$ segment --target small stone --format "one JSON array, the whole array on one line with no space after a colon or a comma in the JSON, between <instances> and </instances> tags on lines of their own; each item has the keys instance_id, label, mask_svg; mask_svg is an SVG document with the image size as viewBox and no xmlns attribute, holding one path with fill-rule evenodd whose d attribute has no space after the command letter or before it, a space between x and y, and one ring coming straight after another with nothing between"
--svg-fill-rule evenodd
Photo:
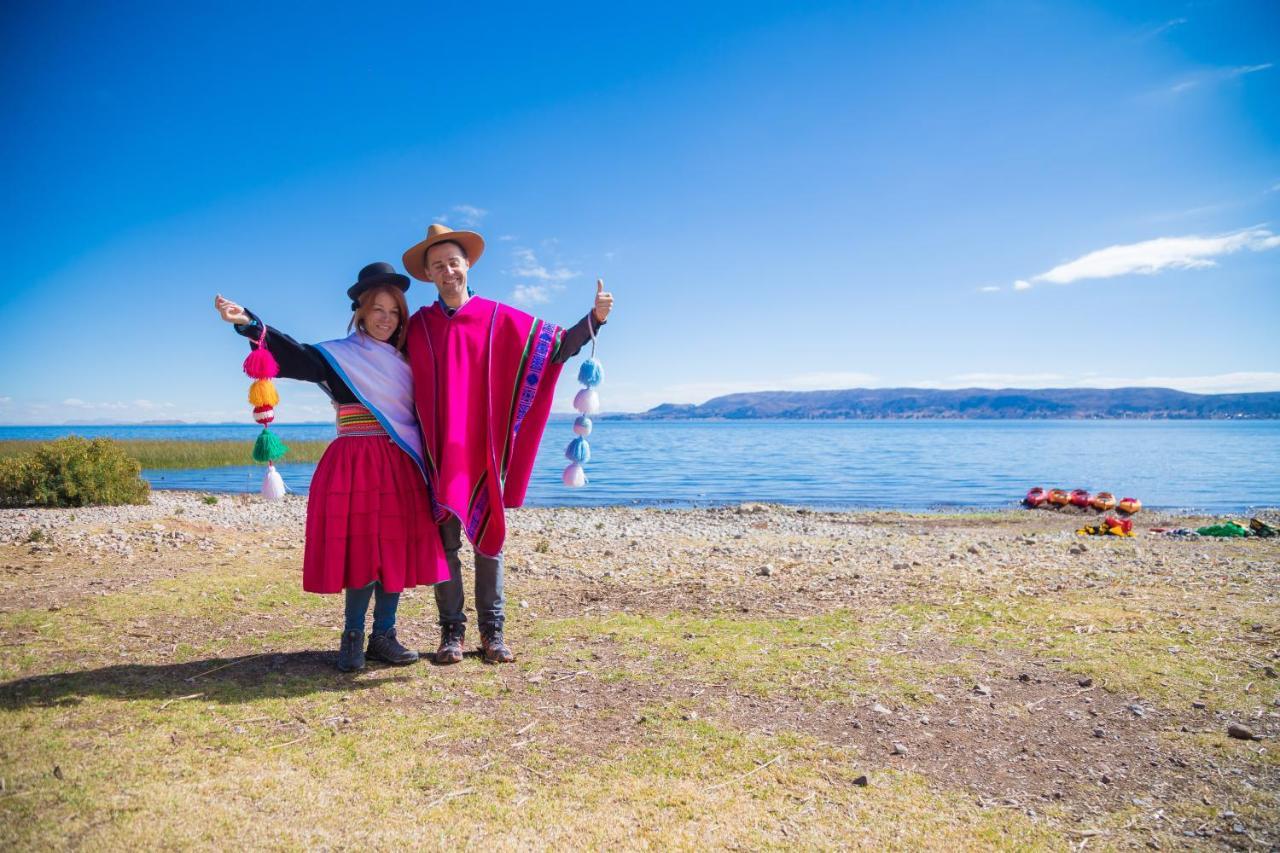
<instances>
[{"instance_id":1,"label":"small stone","mask_svg":"<svg viewBox=\"0 0 1280 853\"><path fill-rule=\"evenodd\" d=\"M975 555L981 555L981 550L975 545L970 544L967 549L968 553Z\"/></svg>"},{"instance_id":2,"label":"small stone","mask_svg":"<svg viewBox=\"0 0 1280 853\"><path fill-rule=\"evenodd\" d=\"M528 600L521 600L519 603L519 607L526 610L529 606Z\"/></svg>"},{"instance_id":3,"label":"small stone","mask_svg":"<svg viewBox=\"0 0 1280 853\"><path fill-rule=\"evenodd\" d=\"M1104 784L1111 784L1112 779L1109 775L1104 773L1101 777L1101 782Z\"/></svg>"},{"instance_id":4,"label":"small stone","mask_svg":"<svg viewBox=\"0 0 1280 853\"><path fill-rule=\"evenodd\" d=\"M884 706L881 704L877 703L872 706L872 712L882 715L888 715L892 714L892 710Z\"/></svg>"},{"instance_id":5,"label":"small stone","mask_svg":"<svg viewBox=\"0 0 1280 853\"><path fill-rule=\"evenodd\" d=\"M1032 679L1030 675L1026 673L1021 673L1018 677L1018 681L1024 683L1029 683Z\"/></svg>"},{"instance_id":6,"label":"small stone","mask_svg":"<svg viewBox=\"0 0 1280 853\"><path fill-rule=\"evenodd\" d=\"M771 564L765 564L758 569L758 574L767 577L774 575L774 566Z\"/></svg>"},{"instance_id":7,"label":"small stone","mask_svg":"<svg viewBox=\"0 0 1280 853\"><path fill-rule=\"evenodd\" d=\"M1078 686L1082 688L1088 688L1093 686L1093 679L1090 677L1083 677L1077 680Z\"/></svg>"},{"instance_id":8,"label":"small stone","mask_svg":"<svg viewBox=\"0 0 1280 853\"><path fill-rule=\"evenodd\" d=\"M1094 738L1105 738L1105 731L1101 728L1095 728L1092 733Z\"/></svg>"},{"instance_id":9,"label":"small stone","mask_svg":"<svg viewBox=\"0 0 1280 853\"><path fill-rule=\"evenodd\" d=\"M60 766L56 765L53 769L53 773L54 777L60 780L64 779L63 773Z\"/></svg>"},{"instance_id":10,"label":"small stone","mask_svg":"<svg viewBox=\"0 0 1280 853\"><path fill-rule=\"evenodd\" d=\"M909 754L906 746L899 742L893 742L891 753L893 755L905 756Z\"/></svg>"},{"instance_id":11,"label":"small stone","mask_svg":"<svg viewBox=\"0 0 1280 853\"><path fill-rule=\"evenodd\" d=\"M1207 708L1207 704L1202 701L1193 701L1191 704L1192 708L1198 710L1204 710Z\"/></svg>"},{"instance_id":12,"label":"small stone","mask_svg":"<svg viewBox=\"0 0 1280 853\"><path fill-rule=\"evenodd\" d=\"M691 710L682 715L682 719L686 721L696 721L698 718L698 713Z\"/></svg>"},{"instance_id":13,"label":"small stone","mask_svg":"<svg viewBox=\"0 0 1280 853\"><path fill-rule=\"evenodd\" d=\"M853 780L853 784L862 787L866 787L869 783L868 776L864 774L857 777Z\"/></svg>"},{"instance_id":14,"label":"small stone","mask_svg":"<svg viewBox=\"0 0 1280 853\"><path fill-rule=\"evenodd\" d=\"M909 564L905 562L896 562L892 564L892 568L899 571L906 570L910 568Z\"/></svg>"},{"instance_id":15,"label":"small stone","mask_svg":"<svg viewBox=\"0 0 1280 853\"><path fill-rule=\"evenodd\" d=\"M1264 675L1269 678L1277 678L1277 672L1275 668L1269 665L1265 665L1263 668Z\"/></svg>"},{"instance_id":16,"label":"small stone","mask_svg":"<svg viewBox=\"0 0 1280 853\"><path fill-rule=\"evenodd\" d=\"M1134 705L1129 706L1129 710L1137 717L1141 717L1145 716L1145 709L1140 705Z\"/></svg>"},{"instance_id":17,"label":"small stone","mask_svg":"<svg viewBox=\"0 0 1280 853\"><path fill-rule=\"evenodd\" d=\"M1245 832L1245 828L1242 823L1237 822L1233 824L1232 829L1233 833L1238 834L1242 834Z\"/></svg>"},{"instance_id":18,"label":"small stone","mask_svg":"<svg viewBox=\"0 0 1280 853\"><path fill-rule=\"evenodd\" d=\"M990 696L991 692L990 688L980 683L973 686L973 692L978 695L983 696Z\"/></svg>"},{"instance_id":19,"label":"small stone","mask_svg":"<svg viewBox=\"0 0 1280 853\"><path fill-rule=\"evenodd\" d=\"M1250 729L1242 725L1235 723L1230 723L1227 728L1227 732L1228 736L1235 739L1248 740L1256 740L1256 735Z\"/></svg>"}]
</instances>

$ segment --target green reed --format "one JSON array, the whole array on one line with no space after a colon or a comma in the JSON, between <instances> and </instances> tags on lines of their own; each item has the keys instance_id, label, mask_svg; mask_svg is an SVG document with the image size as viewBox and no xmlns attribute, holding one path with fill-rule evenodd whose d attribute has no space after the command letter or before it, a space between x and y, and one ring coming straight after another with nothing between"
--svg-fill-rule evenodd
<instances>
[{"instance_id":1,"label":"green reed","mask_svg":"<svg viewBox=\"0 0 1280 853\"><path fill-rule=\"evenodd\" d=\"M211 468L254 464L251 455L253 440L141 440L114 440L125 454L138 461L144 469ZM328 440L285 441L290 450L283 462L317 462L329 444ZM33 440L0 440L0 460L27 454L46 442Z\"/></svg>"}]
</instances>

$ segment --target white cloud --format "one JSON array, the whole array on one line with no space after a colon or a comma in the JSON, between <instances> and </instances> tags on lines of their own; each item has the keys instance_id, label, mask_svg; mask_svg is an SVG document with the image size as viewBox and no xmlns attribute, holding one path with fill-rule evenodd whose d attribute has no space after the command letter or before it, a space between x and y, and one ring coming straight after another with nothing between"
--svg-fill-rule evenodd
<instances>
[{"instance_id":1,"label":"white cloud","mask_svg":"<svg viewBox=\"0 0 1280 853\"><path fill-rule=\"evenodd\" d=\"M455 206L451 209L458 214L459 220L462 224L471 227L475 227L481 224L482 219L487 215L488 211L471 205L464 204Z\"/></svg>"},{"instance_id":2,"label":"white cloud","mask_svg":"<svg viewBox=\"0 0 1280 853\"><path fill-rule=\"evenodd\" d=\"M1001 288L997 286L984 286L979 288L979 292L988 293L998 292Z\"/></svg>"},{"instance_id":3,"label":"white cloud","mask_svg":"<svg viewBox=\"0 0 1280 853\"><path fill-rule=\"evenodd\" d=\"M549 285L527 284L516 284L512 297L513 304L528 307L546 303L550 301L553 290L557 291L563 289L563 285Z\"/></svg>"},{"instance_id":4,"label":"white cloud","mask_svg":"<svg viewBox=\"0 0 1280 853\"><path fill-rule=\"evenodd\" d=\"M1032 277L1029 281L1021 280L1014 283L1014 290L1027 290L1035 283L1044 282L1064 284L1086 279L1101 279L1127 275L1152 275L1169 269L1202 269L1216 266L1215 257L1234 253L1246 249L1257 252L1280 247L1280 237L1260 226L1214 236L1164 237L1132 244L1116 245L1092 252Z\"/></svg>"},{"instance_id":5,"label":"white cloud","mask_svg":"<svg viewBox=\"0 0 1280 853\"><path fill-rule=\"evenodd\" d=\"M526 248L517 248L513 253L515 260L514 265L509 272L514 276L521 278L529 278L545 282L563 282L577 277L580 273L561 266L557 266L551 269L540 263L533 251Z\"/></svg>"},{"instance_id":6,"label":"white cloud","mask_svg":"<svg viewBox=\"0 0 1280 853\"><path fill-rule=\"evenodd\" d=\"M1154 38L1180 25L1187 23L1188 19L1184 17L1180 17L1166 21L1160 24L1154 25L1149 27L1138 34L1137 39L1143 41Z\"/></svg>"},{"instance_id":7,"label":"white cloud","mask_svg":"<svg viewBox=\"0 0 1280 853\"><path fill-rule=\"evenodd\" d=\"M1172 93L1177 94L1202 85L1210 85L1227 81L1251 74L1269 70L1274 66L1272 62L1258 64L1238 66L1229 68L1217 69L1195 75L1179 82L1169 88Z\"/></svg>"}]
</instances>

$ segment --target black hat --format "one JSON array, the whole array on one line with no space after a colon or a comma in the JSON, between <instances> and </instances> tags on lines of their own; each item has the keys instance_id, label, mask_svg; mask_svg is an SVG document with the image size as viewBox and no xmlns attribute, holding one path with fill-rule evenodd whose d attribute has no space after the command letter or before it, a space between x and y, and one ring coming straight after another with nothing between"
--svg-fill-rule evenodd
<instances>
[{"instance_id":1,"label":"black hat","mask_svg":"<svg viewBox=\"0 0 1280 853\"><path fill-rule=\"evenodd\" d=\"M402 292L407 290L410 284L410 280L407 276L397 273L392 265L384 262L374 262L361 269L357 278L357 282L347 289L347 295L352 299L352 311L359 309L359 298L364 292L373 287L382 284L395 284Z\"/></svg>"}]
</instances>

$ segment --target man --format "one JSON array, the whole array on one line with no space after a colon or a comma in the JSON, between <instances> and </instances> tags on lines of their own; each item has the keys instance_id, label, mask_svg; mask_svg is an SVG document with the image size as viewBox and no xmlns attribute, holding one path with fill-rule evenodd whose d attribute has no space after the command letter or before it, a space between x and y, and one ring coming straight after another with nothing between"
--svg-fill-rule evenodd
<instances>
[{"instance_id":1,"label":"man","mask_svg":"<svg viewBox=\"0 0 1280 853\"><path fill-rule=\"evenodd\" d=\"M506 530L504 509L522 505L538 444L550 412L555 383L563 364L575 355L606 320L614 300L598 280L593 310L567 331L511 307L475 295L468 285L468 273L484 252L481 235L434 224L425 239L403 253L404 269L414 278L435 284L440 298L415 313L409 323L407 346L435 513L451 577L434 588L442 635L435 662L447 665L462 660L465 629L464 600L459 549L464 532L475 551L475 596L484 662L511 662L515 657L504 641L503 546Z\"/></svg>"}]
</instances>

